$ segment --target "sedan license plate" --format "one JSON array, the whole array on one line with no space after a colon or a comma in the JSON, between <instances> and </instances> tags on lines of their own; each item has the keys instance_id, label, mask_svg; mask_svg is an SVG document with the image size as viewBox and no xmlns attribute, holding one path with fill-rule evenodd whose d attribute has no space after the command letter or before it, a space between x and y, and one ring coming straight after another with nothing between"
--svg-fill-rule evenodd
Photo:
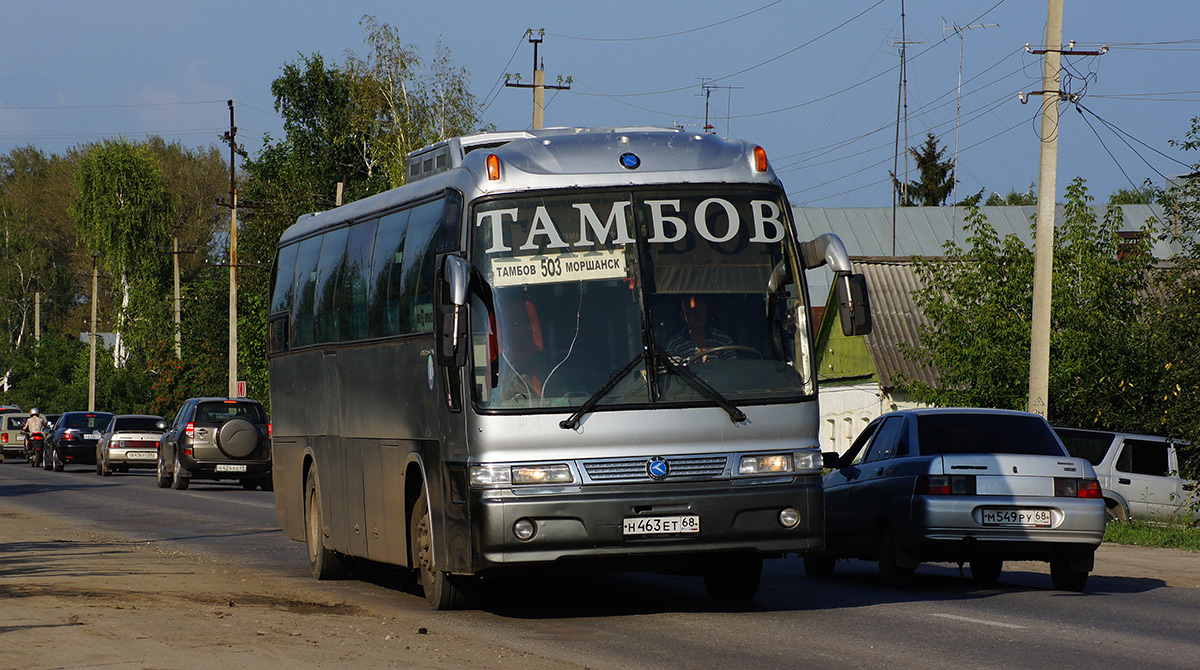
<instances>
[{"instance_id":1,"label":"sedan license plate","mask_svg":"<svg viewBox=\"0 0 1200 670\"><path fill-rule=\"evenodd\" d=\"M89 440L100 440L100 433L88 433L84 435L84 439Z\"/></svg>"},{"instance_id":2,"label":"sedan license plate","mask_svg":"<svg viewBox=\"0 0 1200 670\"><path fill-rule=\"evenodd\" d=\"M153 460L157 458L157 452L127 452L127 458L135 460Z\"/></svg>"},{"instance_id":3,"label":"sedan license plate","mask_svg":"<svg viewBox=\"0 0 1200 670\"><path fill-rule=\"evenodd\" d=\"M628 517L623 520L623 534L627 536L636 535L695 534L699 532L700 519L699 515L684 515L682 516L647 517Z\"/></svg>"},{"instance_id":4,"label":"sedan license plate","mask_svg":"<svg viewBox=\"0 0 1200 670\"><path fill-rule=\"evenodd\" d=\"M220 472L247 472L247 466L239 464L217 464L215 467L215 471Z\"/></svg>"},{"instance_id":5,"label":"sedan license plate","mask_svg":"<svg viewBox=\"0 0 1200 670\"><path fill-rule=\"evenodd\" d=\"M982 513L982 525L997 526L1020 526L1049 527L1052 521L1050 511L1045 509L983 508Z\"/></svg>"}]
</instances>

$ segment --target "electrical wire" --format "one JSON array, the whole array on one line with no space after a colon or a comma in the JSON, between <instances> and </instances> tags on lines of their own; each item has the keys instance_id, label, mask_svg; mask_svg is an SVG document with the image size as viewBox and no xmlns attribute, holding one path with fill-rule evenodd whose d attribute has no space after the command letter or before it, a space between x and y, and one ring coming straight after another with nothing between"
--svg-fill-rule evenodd
<instances>
[{"instance_id":1,"label":"electrical wire","mask_svg":"<svg viewBox=\"0 0 1200 670\"><path fill-rule=\"evenodd\" d=\"M500 84L505 78L508 68L515 58L520 48L525 42L527 33L524 33L518 42L505 66L501 69L502 71L484 99L484 106L480 114L481 118L495 101L498 97L499 93L503 88Z\"/></svg>"},{"instance_id":2,"label":"electrical wire","mask_svg":"<svg viewBox=\"0 0 1200 670\"><path fill-rule=\"evenodd\" d=\"M1142 191L1133 181L1129 176L1119 161L1108 147L1088 118L1083 113L1082 107L1076 104L1076 110L1080 115L1096 137L1102 147L1112 160L1122 174L1130 184L1135 192L1145 197ZM1152 169L1166 180L1164 176L1151 166Z\"/></svg>"},{"instance_id":3,"label":"electrical wire","mask_svg":"<svg viewBox=\"0 0 1200 670\"><path fill-rule=\"evenodd\" d=\"M741 70L714 78L705 80L705 84L710 84L732 78L772 63L820 40L845 26L879 6L887 0L878 0L877 2L849 19L819 35L781 54ZM694 88L694 84L672 89L648 92L624 94L609 94L598 91L597 95L611 99L622 98L653 96L679 92ZM661 113L665 116L673 116L669 114Z\"/></svg>"},{"instance_id":4,"label":"electrical wire","mask_svg":"<svg viewBox=\"0 0 1200 670\"><path fill-rule=\"evenodd\" d=\"M659 35L629 38L592 38L548 33L546 34L564 39L597 42L627 42L652 40L673 37L700 31L732 22L741 19L779 4L785 0L776 0L776 1L736 16L714 23L699 27L681 31Z\"/></svg>"}]
</instances>

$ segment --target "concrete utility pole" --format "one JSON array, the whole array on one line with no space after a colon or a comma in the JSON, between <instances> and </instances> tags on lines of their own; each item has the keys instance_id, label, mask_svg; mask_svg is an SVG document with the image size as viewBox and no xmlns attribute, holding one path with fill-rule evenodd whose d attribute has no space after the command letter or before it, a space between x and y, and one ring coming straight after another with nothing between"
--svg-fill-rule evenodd
<instances>
[{"instance_id":1,"label":"concrete utility pole","mask_svg":"<svg viewBox=\"0 0 1200 670\"><path fill-rule=\"evenodd\" d=\"M1036 233L1031 336L1030 371L1028 410L1048 418L1048 377L1055 213L1058 122L1058 105L1061 93L1060 84L1063 0L1048 0L1042 95L1041 138Z\"/></svg>"},{"instance_id":2,"label":"concrete utility pole","mask_svg":"<svg viewBox=\"0 0 1200 670\"><path fill-rule=\"evenodd\" d=\"M1074 41L1065 50L1062 45L1063 0L1048 0L1045 50L1028 50L1034 54L1044 54L1043 89L1032 93L1042 95L1041 140L1039 174L1031 330L1030 373L1028 407L1030 411L1049 418L1049 362L1056 195L1057 143L1059 128L1058 103L1069 98L1067 92L1061 90L1061 54L1099 56L1108 51L1106 47L1098 51L1073 51ZM1021 94L1022 103L1027 99Z\"/></svg>"},{"instance_id":3,"label":"concrete utility pole","mask_svg":"<svg viewBox=\"0 0 1200 670\"><path fill-rule=\"evenodd\" d=\"M505 74L505 87L532 88L534 92L534 103L532 129L543 129L544 105L544 92L547 88L557 90L569 90L573 78L558 76L558 85L545 85L544 63L539 63L538 52L538 46L544 39L545 29L540 29L536 32L530 28L526 33L530 43L534 45L534 84L521 84L519 75ZM510 82L510 77L515 78L516 82Z\"/></svg>"},{"instance_id":4,"label":"concrete utility pole","mask_svg":"<svg viewBox=\"0 0 1200 670\"><path fill-rule=\"evenodd\" d=\"M95 411L96 362L97 343L98 285L98 267L97 256L93 254L91 322L89 370L89 388L88 411Z\"/></svg>"},{"instance_id":5,"label":"concrete utility pole","mask_svg":"<svg viewBox=\"0 0 1200 670\"><path fill-rule=\"evenodd\" d=\"M182 360L181 345L181 308L180 265L179 260L180 248L177 228L173 230L172 238L173 246L172 250L173 262L174 300L174 320L175 330L174 334L175 348L175 355L178 360Z\"/></svg>"},{"instance_id":6,"label":"concrete utility pole","mask_svg":"<svg viewBox=\"0 0 1200 670\"><path fill-rule=\"evenodd\" d=\"M35 317L34 322L35 340L40 342L41 337L40 316L41 308L40 310L41 295L41 291L35 291Z\"/></svg>"},{"instance_id":7,"label":"concrete utility pole","mask_svg":"<svg viewBox=\"0 0 1200 670\"><path fill-rule=\"evenodd\" d=\"M236 127L234 123L234 109L233 100L227 100L230 116L230 130L223 136L230 144L230 201L229 205L231 213L230 224L229 257L229 328L228 397L237 397L238 356L237 327L237 194L235 174L236 144Z\"/></svg>"}]
</instances>

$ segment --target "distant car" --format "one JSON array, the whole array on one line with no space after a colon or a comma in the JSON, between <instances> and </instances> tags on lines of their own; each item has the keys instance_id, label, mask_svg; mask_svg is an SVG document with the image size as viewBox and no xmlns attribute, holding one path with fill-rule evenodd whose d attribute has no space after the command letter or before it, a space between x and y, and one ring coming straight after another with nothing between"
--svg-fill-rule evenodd
<instances>
[{"instance_id":1,"label":"distant car","mask_svg":"<svg viewBox=\"0 0 1200 670\"><path fill-rule=\"evenodd\" d=\"M115 415L105 428L96 446L96 474L109 477L114 471L126 472L131 468L156 468L159 439L163 431L157 426L165 420L157 415Z\"/></svg>"},{"instance_id":2,"label":"distant car","mask_svg":"<svg viewBox=\"0 0 1200 670\"><path fill-rule=\"evenodd\" d=\"M1179 522L1200 521L1200 498L1196 481L1183 478L1180 474L1187 452L1181 443L1163 437L1119 432L1055 427L1055 431L1071 455L1088 459L1094 468L1100 483L1110 520L1140 519L1161 522Z\"/></svg>"},{"instance_id":3,"label":"distant car","mask_svg":"<svg viewBox=\"0 0 1200 670\"><path fill-rule=\"evenodd\" d=\"M62 472L67 465L95 465L95 448L104 427L111 421L113 414L104 412L69 411L63 414L55 422L44 450L42 468Z\"/></svg>"},{"instance_id":4,"label":"distant car","mask_svg":"<svg viewBox=\"0 0 1200 670\"><path fill-rule=\"evenodd\" d=\"M826 546L822 554L805 558L805 571L812 576L830 576L838 559L855 558L878 561L880 577L889 586L907 583L921 562L969 563L973 579L988 584L998 580L1006 560L1047 560L1055 588L1080 591L1085 585L1105 529L1105 510L1097 477L1087 460L1069 456L1048 423L1036 414L1003 410L938 408L893 412L870 422L844 455L827 454L826 461L833 469L825 478Z\"/></svg>"},{"instance_id":5,"label":"distant car","mask_svg":"<svg viewBox=\"0 0 1200 670\"><path fill-rule=\"evenodd\" d=\"M191 398L184 402L171 424L161 423L163 431L159 444L157 463L157 484L162 488L187 489L192 479L237 479L247 491L260 486L265 490L274 490L271 475L271 428L265 409L260 402L251 399L205 398Z\"/></svg>"},{"instance_id":6,"label":"distant car","mask_svg":"<svg viewBox=\"0 0 1200 670\"><path fill-rule=\"evenodd\" d=\"M25 421L30 415L18 410L4 410L0 415L0 460L9 457L24 457L24 441L25 437L22 431Z\"/></svg>"}]
</instances>

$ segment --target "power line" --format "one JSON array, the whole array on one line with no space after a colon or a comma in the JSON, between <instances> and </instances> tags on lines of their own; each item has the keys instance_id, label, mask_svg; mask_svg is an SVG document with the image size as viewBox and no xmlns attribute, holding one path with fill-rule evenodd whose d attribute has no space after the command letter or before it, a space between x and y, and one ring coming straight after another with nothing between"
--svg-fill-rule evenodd
<instances>
[{"instance_id":1,"label":"power line","mask_svg":"<svg viewBox=\"0 0 1200 670\"><path fill-rule=\"evenodd\" d=\"M216 103L225 104L226 100L212 100L210 101L195 101L160 103L139 103L92 105L80 105L4 106L0 107L0 112L14 110L31 111L90 109L144 108L149 107L165 107L212 104Z\"/></svg>"},{"instance_id":2,"label":"power line","mask_svg":"<svg viewBox=\"0 0 1200 670\"><path fill-rule=\"evenodd\" d=\"M671 33L649 36L629 38L594 38L563 35L552 33L546 34L565 39L598 42L621 42L644 41L673 37L700 31L732 22L751 15L782 3L785 0L776 0L776 1L736 16L714 23L699 27Z\"/></svg>"}]
</instances>

